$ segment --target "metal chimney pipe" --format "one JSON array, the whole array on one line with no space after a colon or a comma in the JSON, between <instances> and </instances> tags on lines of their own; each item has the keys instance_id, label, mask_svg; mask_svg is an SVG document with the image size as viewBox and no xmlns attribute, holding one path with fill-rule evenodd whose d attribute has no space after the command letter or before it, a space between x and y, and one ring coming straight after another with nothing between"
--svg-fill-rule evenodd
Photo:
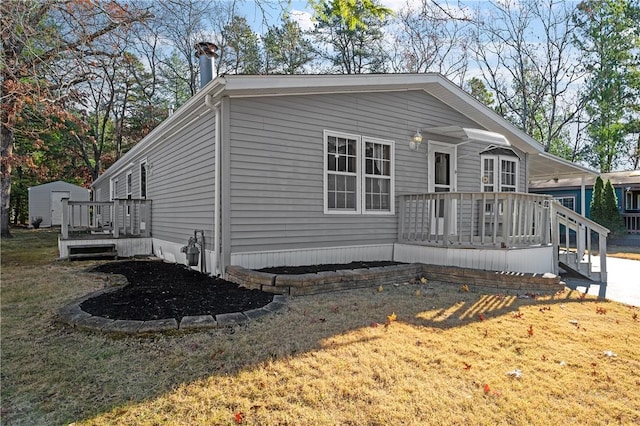
<instances>
[{"instance_id":1,"label":"metal chimney pipe","mask_svg":"<svg viewBox=\"0 0 640 426\"><path fill-rule=\"evenodd\" d=\"M208 83L213 79L214 71L214 59L218 57L217 53L218 47L214 43L206 42L199 42L194 45L196 57L199 57L200 73L200 88L204 87Z\"/></svg>"}]
</instances>

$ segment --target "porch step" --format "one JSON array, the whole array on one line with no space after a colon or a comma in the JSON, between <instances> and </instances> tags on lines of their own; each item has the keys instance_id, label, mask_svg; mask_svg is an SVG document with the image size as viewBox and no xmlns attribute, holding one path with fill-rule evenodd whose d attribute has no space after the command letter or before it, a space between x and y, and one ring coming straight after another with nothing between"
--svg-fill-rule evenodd
<instances>
[{"instance_id":1,"label":"porch step","mask_svg":"<svg viewBox=\"0 0 640 426\"><path fill-rule=\"evenodd\" d=\"M117 259L118 254L115 244L89 244L85 245L68 246L68 260L101 258L112 258Z\"/></svg>"},{"instance_id":2,"label":"porch step","mask_svg":"<svg viewBox=\"0 0 640 426\"><path fill-rule=\"evenodd\" d=\"M576 264L576 253L572 252L562 252L560 255L559 265L565 270L570 271L590 280L597 282L601 282L601 272L598 270L594 270L594 266L599 269L599 265L595 265L592 263L590 272L589 267L589 263L581 261ZM597 258L591 258L595 261Z\"/></svg>"}]
</instances>

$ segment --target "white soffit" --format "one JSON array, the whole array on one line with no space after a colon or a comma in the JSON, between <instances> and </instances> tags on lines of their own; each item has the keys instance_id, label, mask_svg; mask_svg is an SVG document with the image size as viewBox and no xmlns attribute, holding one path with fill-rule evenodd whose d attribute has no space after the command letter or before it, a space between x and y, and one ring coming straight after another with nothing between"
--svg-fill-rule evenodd
<instances>
[{"instance_id":1,"label":"white soffit","mask_svg":"<svg viewBox=\"0 0 640 426\"><path fill-rule=\"evenodd\" d=\"M459 143L470 141L484 142L496 146L512 146L504 135L499 133L475 128L465 128L458 126L445 126L443 127L425 128L421 129L424 133L439 135L459 140Z\"/></svg>"}]
</instances>

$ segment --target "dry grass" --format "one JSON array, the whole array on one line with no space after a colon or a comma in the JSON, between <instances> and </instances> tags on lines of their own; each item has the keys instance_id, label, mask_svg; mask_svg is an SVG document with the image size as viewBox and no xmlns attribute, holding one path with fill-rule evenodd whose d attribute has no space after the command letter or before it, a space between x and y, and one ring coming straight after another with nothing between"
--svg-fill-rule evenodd
<instances>
[{"instance_id":1,"label":"dry grass","mask_svg":"<svg viewBox=\"0 0 640 426\"><path fill-rule=\"evenodd\" d=\"M289 311L243 326L184 335L115 338L68 329L54 322L57 307L102 285L101 280L82 272L88 263L51 262L55 252L50 246L37 248L40 240L50 245L55 241L49 234L17 231L14 241L2 241L2 424L131 424L236 424L236 420L248 425L399 424L636 424L640 422L640 311L617 303L600 301L572 292L537 299L461 292L459 288L434 284L390 286L379 292L372 288L291 299ZM515 370L523 372L519 379L506 374ZM384 326L394 311L398 318Z\"/></svg>"},{"instance_id":2,"label":"dry grass","mask_svg":"<svg viewBox=\"0 0 640 426\"><path fill-rule=\"evenodd\" d=\"M607 255L613 257L632 260L640 260L640 247L636 246L609 246L607 250Z\"/></svg>"}]
</instances>

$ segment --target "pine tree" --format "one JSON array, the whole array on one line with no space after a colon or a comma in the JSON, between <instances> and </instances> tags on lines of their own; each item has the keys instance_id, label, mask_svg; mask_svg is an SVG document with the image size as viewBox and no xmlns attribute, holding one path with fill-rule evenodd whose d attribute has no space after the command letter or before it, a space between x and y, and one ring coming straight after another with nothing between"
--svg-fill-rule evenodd
<instances>
[{"instance_id":1,"label":"pine tree","mask_svg":"<svg viewBox=\"0 0 640 426\"><path fill-rule=\"evenodd\" d=\"M603 190L604 184L602 179L599 175L596 179L593 189L591 202L590 207L590 219L598 223L602 223L603 217Z\"/></svg>"},{"instance_id":2,"label":"pine tree","mask_svg":"<svg viewBox=\"0 0 640 426\"><path fill-rule=\"evenodd\" d=\"M602 211L604 221L601 224L609 229L613 235L622 232L624 228L623 221L618 208L617 196L616 195L613 186L609 180L607 180L604 189Z\"/></svg>"}]
</instances>

